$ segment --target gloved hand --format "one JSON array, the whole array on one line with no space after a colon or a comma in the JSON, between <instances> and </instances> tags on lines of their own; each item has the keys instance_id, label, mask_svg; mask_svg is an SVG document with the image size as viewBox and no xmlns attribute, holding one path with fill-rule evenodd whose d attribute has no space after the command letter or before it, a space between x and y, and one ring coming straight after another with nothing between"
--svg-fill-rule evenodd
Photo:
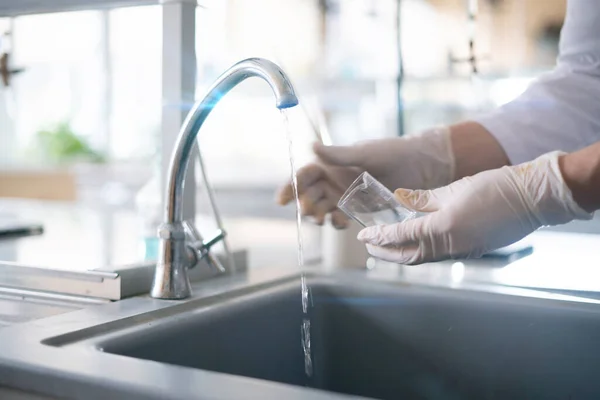
<instances>
[{"instance_id":1,"label":"gloved hand","mask_svg":"<svg viewBox=\"0 0 600 400\"><path fill-rule=\"evenodd\" d=\"M331 213L333 225L338 228L347 227L348 219L337 207L337 203L344 192L361 173L365 170L391 190L399 187L428 189L446 185L453 180L455 164L450 141L449 129L444 127L429 130L415 136L390 138L361 142L351 146L326 146L316 143L313 150L317 156L317 161L302 168L297 173L298 189L303 216L313 216L318 224L323 224L326 214ZM294 200L294 192L290 182L279 191L277 198L279 204L285 205Z\"/></svg>"},{"instance_id":2,"label":"gloved hand","mask_svg":"<svg viewBox=\"0 0 600 400\"><path fill-rule=\"evenodd\" d=\"M482 172L472 177L467 177L439 189L427 191L395 190L396 198L404 205L417 211L430 212L426 216L401 223L366 228L359 233L358 239L366 244L371 255L384 260L404 264L417 264L450 258L479 257L488 252L515 242L542 226L563 224L575 219L591 219L593 215L585 211L574 201L570 190L565 183L557 161L563 153L555 152L540 157L534 161L515 166Z\"/></svg>"}]
</instances>

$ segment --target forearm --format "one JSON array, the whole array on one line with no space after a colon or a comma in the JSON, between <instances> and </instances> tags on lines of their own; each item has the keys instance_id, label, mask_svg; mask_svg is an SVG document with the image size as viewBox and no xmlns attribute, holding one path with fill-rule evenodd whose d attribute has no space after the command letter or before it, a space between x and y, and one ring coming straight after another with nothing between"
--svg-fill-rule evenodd
<instances>
[{"instance_id":1,"label":"forearm","mask_svg":"<svg viewBox=\"0 0 600 400\"><path fill-rule=\"evenodd\" d=\"M571 72L566 68L554 70L536 81L521 95L498 109L469 121L451 126L451 140L456 162L455 179L511 164L518 164L532 160L548 152L556 150L571 152L593 144L600 139L600 115L598 111L598 99L600 95L600 76Z\"/></svg>"},{"instance_id":2,"label":"forearm","mask_svg":"<svg viewBox=\"0 0 600 400\"><path fill-rule=\"evenodd\" d=\"M483 171L502 167L510 164L509 160L506 153L494 136L481 125L475 122L468 121L450 126L450 139L455 160L455 173L454 180L460 179L466 176L471 176Z\"/></svg>"},{"instance_id":3,"label":"forearm","mask_svg":"<svg viewBox=\"0 0 600 400\"><path fill-rule=\"evenodd\" d=\"M589 212L592 212L600 209L600 141L581 150L562 156L559 160L559 166L565 182L571 191L573 198L581 208Z\"/></svg>"}]
</instances>

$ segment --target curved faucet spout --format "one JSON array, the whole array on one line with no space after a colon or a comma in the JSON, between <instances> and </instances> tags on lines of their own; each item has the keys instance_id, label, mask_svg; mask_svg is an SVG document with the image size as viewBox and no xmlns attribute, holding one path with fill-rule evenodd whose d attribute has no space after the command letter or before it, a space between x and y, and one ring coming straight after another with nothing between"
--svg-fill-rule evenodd
<instances>
[{"instance_id":1,"label":"curved faucet spout","mask_svg":"<svg viewBox=\"0 0 600 400\"><path fill-rule=\"evenodd\" d=\"M207 256L210 246L223 238L225 232L220 232L214 239L203 242L196 237L191 243L183 223L183 199L184 183L190 157L199 131L207 117L222 97L238 84L250 77L259 77L267 82L275 95L277 108L284 109L298 105L298 100L288 77L278 66L266 59L252 58L238 62L219 77L203 100L195 104L182 125L169 165L164 222L159 229L160 244L158 261L151 293L152 297L166 299L181 299L190 296L190 285L186 269L190 266L190 258L198 261L198 254L202 257Z\"/></svg>"},{"instance_id":2,"label":"curved faucet spout","mask_svg":"<svg viewBox=\"0 0 600 400\"><path fill-rule=\"evenodd\" d=\"M221 98L237 85L246 79L252 77L259 77L266 81L272 89L276 99L276 107L280 109L289 108L298 105L298 100L288 77L278 66L268 60L257 58L252 58L238 62L219 77L203 100L195 105L186 118L180 131L170 162L168 178L168 196L166 204L166 210L165 221L169 223L181 222L183 218L182 199L183 189L189 158L199 131L205 120Z\"/></svg>"}]
</instances>

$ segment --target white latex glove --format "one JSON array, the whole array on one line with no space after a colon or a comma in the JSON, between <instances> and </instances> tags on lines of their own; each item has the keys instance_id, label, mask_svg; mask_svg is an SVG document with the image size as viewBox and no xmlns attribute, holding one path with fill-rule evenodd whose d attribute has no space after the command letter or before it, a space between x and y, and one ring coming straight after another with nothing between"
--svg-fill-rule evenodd
<instances>
[{"instance_id":1,"label":"white latex glove","mask_svg":"<svg viewBox=\"0 0 600 400\"><path fill-rule=\"evenodd\" d=\"M559 151L544 155L533 161L516 166L487 171L455 182L448 186L428 191L395 190L396 198L404 205L417 211L432 212L426 216L401 223L366 228L359 233L358 239L365 243L371 255L384 260L405 264L417 264L451 258L479 257L488 252L520 240L542 226L563 224L575 219L591 219L593 215L580 208L573 199L571 192L564 181L558 165Z\"/></svg>"},{"instance_id":2,"label":"white latex glove","mask_svg":"<svg viewBox=\"0 0 600 400\"><path fill-rule=\"evenodd\" d=\"M314 216L317 223L322 224L327 214L332 213L332 222L335 227L342 228L347 226L348 218L336 207L340 197L361 172L367 171L391 190L399 187L427 189L446 185L453 180L455 165L448 128L444 127L429 130L414 136L381 139L361 142L351 146L326 146L316 143L313 149L319 160L302 168L297 172L298 188L303 216ZM284 206L295 199L291 183L287 183L278 193L278 202Z\"/></svg>"}]
</instances>

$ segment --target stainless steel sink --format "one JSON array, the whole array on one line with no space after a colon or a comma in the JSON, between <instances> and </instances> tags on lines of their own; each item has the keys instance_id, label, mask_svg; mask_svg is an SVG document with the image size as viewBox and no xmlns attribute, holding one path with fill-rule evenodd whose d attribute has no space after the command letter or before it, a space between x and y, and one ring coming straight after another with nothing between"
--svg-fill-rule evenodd
<instances>
[{"instance_id":1,"label":"stainless steel sink","mask_svg":"<svg viewBox=\"0 0 600 400\"><path fill-rule=\"evenodd\" d=\"M600 309L598 305L416 286L404 283L380 283L367 280L312 276L308 280L313 300L310 309L312 349L314 371L310 378L305 373L301 334L302 311L299 281L295 280L226 296L203 306L191 307L190 302L179 311L149 318L147 323L135 324L101 334L79 334L75 340L49 340L48 344L90 346L109 354L202 370L206 370L340 393L383 399L591 399L600 397L598 338L600 334Z\"/></svg>"}]
</instances>

